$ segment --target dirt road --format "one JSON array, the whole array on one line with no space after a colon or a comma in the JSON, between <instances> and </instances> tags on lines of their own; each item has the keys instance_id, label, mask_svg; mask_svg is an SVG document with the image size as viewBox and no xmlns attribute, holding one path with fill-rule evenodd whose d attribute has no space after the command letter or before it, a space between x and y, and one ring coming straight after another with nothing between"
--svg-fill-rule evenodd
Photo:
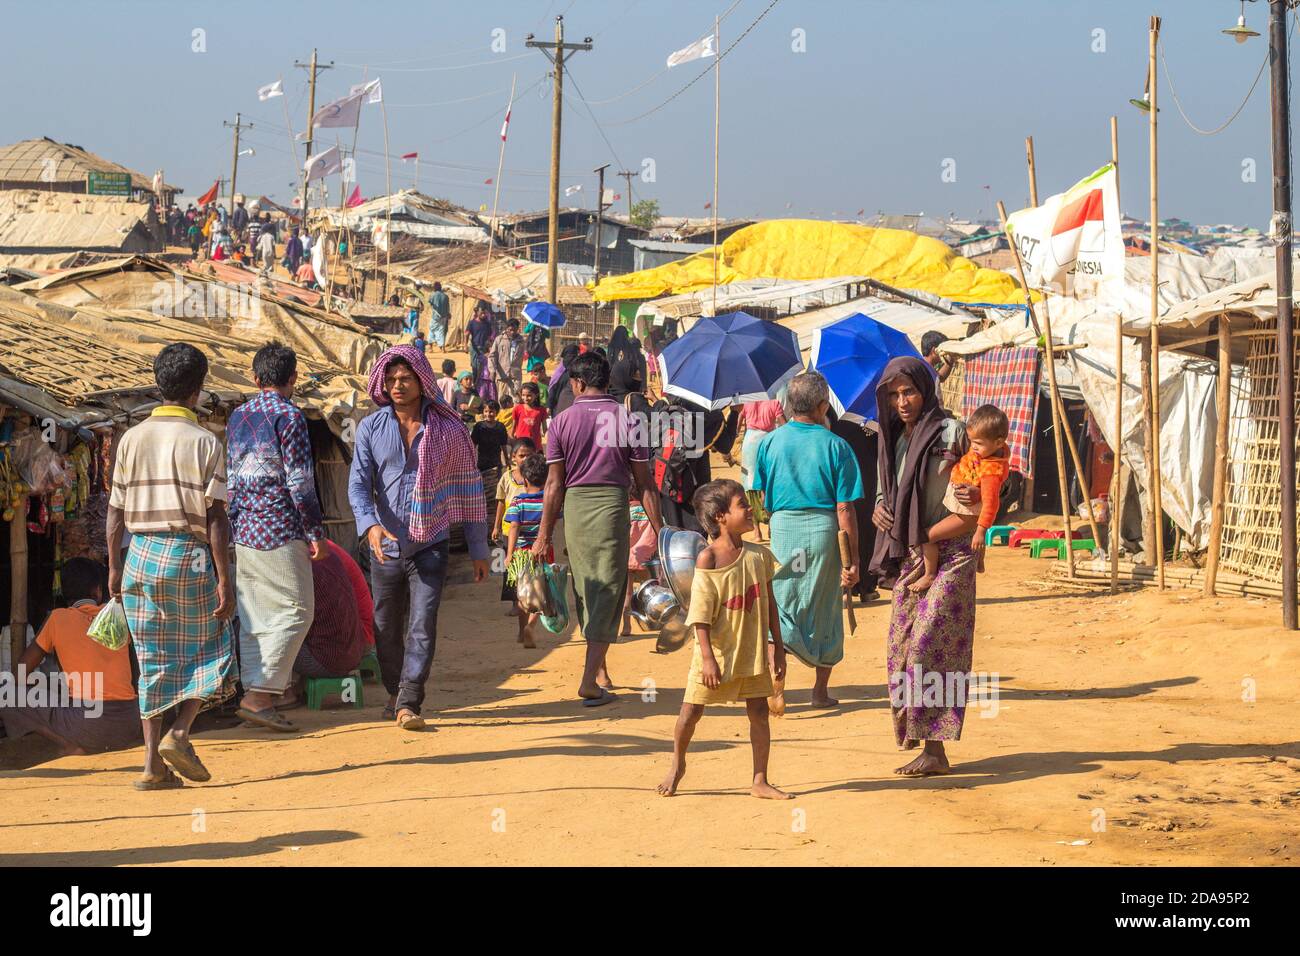
<instances>
[{"instance_id":1,"label":"dirt road","mask_svg":"<svg viewBox=\"0 0 1300 956\"><path fill-rule=\"evenodd\" d=\"M902 780L890 772L906 760L893 746L884 688L884 602L864 609L831 686L843 703L833 712L806 709L812 672L793 664L790 713L775 724L771 779L799 796L783 804L747 796L750 767L746 723L740 705L718 707L701 722L681 795L656 797L688 662L687 651L659 656L649 635L616 646L609 657L620 700L592 711L574 703L583 645L551 636L534 652L519 648L493 584L454 586L444 610L430 696L434 733L404 733L378 720L383 690L368 683L364 710L292 711L305 731L296 737L242 728L205 732L196 742L214 781L173 792L142 794L131 789L139 752L59 759L0 774L0 864L572 864L1287 864L1297 857L1300 772L1274 757L1300 758L1295 702L1300 695L1300 639L1279 630L1277 605L1260 600L1212 599L1181 591L1094 595L1042 584L1048 562L998 548L980 582L975 668L1000 675L998 706L970 712L962 741L949 748L957 772L949 778Z\"/></svg>"}]
</instances>

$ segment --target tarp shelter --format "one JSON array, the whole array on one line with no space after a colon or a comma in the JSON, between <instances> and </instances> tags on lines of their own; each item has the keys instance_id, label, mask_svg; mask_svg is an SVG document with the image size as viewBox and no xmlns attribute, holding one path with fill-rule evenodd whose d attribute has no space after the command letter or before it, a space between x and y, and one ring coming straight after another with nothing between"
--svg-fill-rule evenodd
<instances>
[{"instance_id":1,"label":"tarp shelter","mask_svg":"<svg viewBox=\"0 0 1300 956\"><path fill-rule=\"evenodd\" d=\"M388 196L375 198L345 210L330 205L310 210L309 216L314 222L324 220L332 230L342 227L369 235L376 221L390 220L393 235L404 234L429 242L451 242L487 245L490 239L486 227L474 216L445 201L426 196L413 190L403 190Z\"/></svg>"},{"instance_id":2,"label":"tarp shelter","mask_svg":"<svg viewBox=\"0 0 1300 956\"><path fill-rule=\"evenodd\" d=\"M718 284L762 278L809 281L844 276L866 276L897 288L926 291L956 301L1003 304L1024 300L1016 280L1005 273L983 268L957 255L941 241L905 231L822 221L791 219L762 222L743 228L721 243L717 269ZM714 284L714 249L649 270L605 278L592 290L596 300L648 299L698 290Z\"/></svg>"},{"instance_id":3,"label":"tarp shelter","mask_svg":"<svg viewBox=\"0 0 1300 956\"><path fill-rule=\"evenodd\" d=\"M163 245L154 230L156 218L150 205L144 202L133 202L126 198L21 189L0 191L0 261L8 262L10 257L82 252L126 253L160 251Z\"/></svg>"}]
</instances>

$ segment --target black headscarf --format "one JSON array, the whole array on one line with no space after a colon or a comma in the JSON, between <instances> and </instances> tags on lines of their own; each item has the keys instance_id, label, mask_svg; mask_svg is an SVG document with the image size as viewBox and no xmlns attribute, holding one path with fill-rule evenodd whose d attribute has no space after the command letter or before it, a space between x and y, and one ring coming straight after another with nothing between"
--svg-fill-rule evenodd
<instances>
[{"instance_id":1,"label":"black headscarf","mask_svg":"<svg viewBox=\"0 0 1300 956\"><path fill-rule=\"evenodd\" d=\"M926 464L942 434L946 417L940 403L934 371L924 360L911 356L893 358L885 367L876 391L880 437L878 449L878 478L884 506L893 513L893 528L877 535L870 568L887 581L893 581L909 548L925 543L928 537L921 518L928 472ZM905 427L888 396L889 384L900 377L906 378L923 397L922 411L908 441L906 463L901 479L897 479L896 444Z\"/></svg>"}]
</instances>

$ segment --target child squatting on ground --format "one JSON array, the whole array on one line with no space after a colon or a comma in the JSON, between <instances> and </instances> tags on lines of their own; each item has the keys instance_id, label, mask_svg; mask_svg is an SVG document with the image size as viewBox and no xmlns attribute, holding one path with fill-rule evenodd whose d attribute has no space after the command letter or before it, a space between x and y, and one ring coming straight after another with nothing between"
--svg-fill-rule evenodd
<instances>
[{"instance_id":1,"label":"child squatting on ground","mask_svg":"<svg viewBox=\"0 0 1300 956\"><path fill-rule=\"evenodd\" d=\"M745 533L754 529L753 515L742 484L730 479L708 482L697 490L692 500L697 517L709 536L709 545L697 558L686 625L695 629L696 642L681 710L674 731L674 750L669 774L656 789L661 796L673 796L686 770L685 755L705 705L744 700L749 721L753 762L752 795L767 799L788 799L794 797L769 784L767 774L771 738L767 698L773 691L773 675L782 679L786 668L785 650L779 631L779 619L771 585L776 568L775 558L767 548L741 540Z\"/></svg>"},{"instance_id":2,"label":"child squatting on ground","mask_svg":"<svg viewBox=\"0 0 1300 956\"><path fill-rule=\"evenodd\" d=\"M902 583L915 593L927 590L936 578L939 563L938 542L959 536L968 529L970 516L979 514L970 544L978 559L978 571L983 573L987 531L995 521L1000 505L1000 489L1008 474L1008 445L1009 422L1006 415L993 404L979 406L970 417L966 425L970 449L952 468L949 485L943 504L950 514L931 529L928 542L920 546L924 564L918 568L919 577ZM981 493L979 510L962 504L955 497L954 486L963 484L978 485Z\"/></svg>"}]
</instances>

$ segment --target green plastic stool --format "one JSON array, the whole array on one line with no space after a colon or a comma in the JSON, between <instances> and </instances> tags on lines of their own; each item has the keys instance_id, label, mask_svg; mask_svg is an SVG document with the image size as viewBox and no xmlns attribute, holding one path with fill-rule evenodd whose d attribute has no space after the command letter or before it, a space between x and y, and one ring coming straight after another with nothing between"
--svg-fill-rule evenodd
<instances>
[{"instance_id":1,"label":"green plastic stool","mask_svg":"<svg viewBox=\"0 0 1300 956\"><path fill-rule=\"evenodd\" d=\"M327 697L335 695L341 696L351 692L356 698L351 702L352 708L359 709L364 706L362 678L359 670L354 670L350 675L340 678L306 678L307 707L312 710L321 710L323 702Z\"/></svg>"},{"instance_id":2,"label":"green plastic stool","mask_svg":"<svg viewBox=\"0 0 1300 956\"><path fill-rule=\"evenodd\" d=\"M985 540L986 546L992 546L1000 540L1002 544L1009 545L1011 533L1015 530L1015 526L992 526L986 532Z\"/></svg>"},{"instance_id":3,"label":"green plastic stool","mask_svg":"<svg viewBox=\"0 0 1300 956\"><path fill-rule=\"evenodd\" d=\"M1052 557L1059 560L1065 558L1067 542L1063 539L1036 539L1029 542L1031 558L1038 558L1050 553ZM1095 541L1090 538L1071 540L1068 544L1071 551L1092 551L1096 549Z\"/></svg>"},{"instance_id":4,"label":"green plastic stool","mask_svg":"<svg viewBox=\"0 0 1300 956\"><path fill-rule=\"evenodd\" d=\"M376 682L381 681L381 673L376 653L373 648L367 651L359 663L358 668L364 679L372 679Z\"/></svg>"}]
</instances>

